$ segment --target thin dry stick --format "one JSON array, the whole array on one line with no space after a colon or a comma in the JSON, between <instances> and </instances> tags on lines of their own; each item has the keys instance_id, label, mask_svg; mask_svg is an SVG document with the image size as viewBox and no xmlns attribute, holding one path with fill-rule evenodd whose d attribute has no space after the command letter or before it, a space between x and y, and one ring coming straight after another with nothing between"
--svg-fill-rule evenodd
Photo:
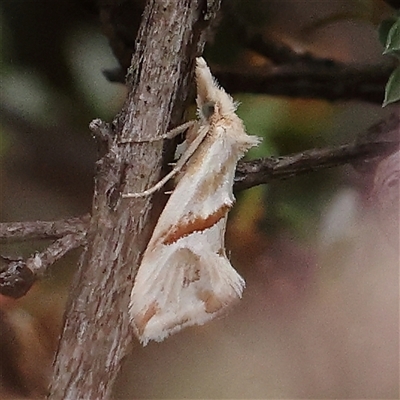
<instances>
[{"instance_id":1,"label":"thin dry stick","mask_svg":"<svg viewBox=\"0 0 400 400\"><path fill-rule=\"evenodd\" d=\"M9 261L7 268L0 272L0 294L15 298L20 298L26 294L37 279L43 276L48 267L52 265L58 260L62 258L66 253L85 244L85 232L68 234L54 242L42 252L37 252L25 261L21 260L11 260L3 257L4 260Z\"/></svg>"},{"instance_id":2,"label":"thin dry stick","mask_svg":"<svg viewBox=\"0 0 400 400\"><path fill-rule=\"evenodd\" d=\"M278 179L284 179L319 170L357 162L358 161L371 161L378 158L380 159L396 151L399 147L399 141L384 141L380 142L373 142L349 144L332 148L318 149L313 149L283 157L272 157L249 161L239 164L236 172L235 189L242 190Z\"/></svg>"},{"instance_id":3,"label":"thin dry stick","mask_svg":"<svg viewBox=\"0 0 400 400\"><path fill-rule=\"evenodd\" d=\"M85 233L89 224L90 216L91 215L87 214L80 217L75 217L53 221L28 221L20 222L0 223L0 241L23 241L35 239L55 239L60 238L68 234L76 233L80 232Z\"/></svg>"}]
</instances>

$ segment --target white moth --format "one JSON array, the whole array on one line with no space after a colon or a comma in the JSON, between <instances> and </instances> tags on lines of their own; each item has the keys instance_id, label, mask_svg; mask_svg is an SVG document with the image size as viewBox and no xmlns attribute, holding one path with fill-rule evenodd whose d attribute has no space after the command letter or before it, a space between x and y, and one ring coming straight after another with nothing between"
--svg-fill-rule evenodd
<instances>
[{"instance_id":1,"label":"white moth","mask_svg":"<svg viewBox=\"0 0 400 400\"><path fill-rule=\"evenodd\" d=\"M123 197L138 197L156 191L172 176L178 173L179 180L159 219L143 256L134 284L129 307L130 317L136 334L144 346L151 340L160 341L188 326L204 324L218 315L235 300L241 298L245 282L232 266L225 253L224 237L228 213L234 203L233 186L236 164L246 151L260 142L259 138L247 135L241 120L235 113L236 105L233 100L215 81L204 59L198 58L196 64L197 102L199 119L189 131L186 140L187 148L171 173L151 189L139 194L127 194Z\"/></svg>"}]
</instances>

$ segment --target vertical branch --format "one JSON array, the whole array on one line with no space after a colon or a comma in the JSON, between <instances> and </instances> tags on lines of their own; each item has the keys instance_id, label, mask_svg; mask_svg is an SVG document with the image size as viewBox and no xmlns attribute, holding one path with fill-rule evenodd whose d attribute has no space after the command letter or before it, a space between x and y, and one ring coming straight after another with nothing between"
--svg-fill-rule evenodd
<instances>
[{"instance_id":1,"label":"vertical branch","mask_svg":"<svg viewBox=\"0 0 400 400\"><path fill-rule=\"evenodd\" d=\"M174 126L180 122L182 106L187 97L192 61L203 44L201 39L204 28L205 0L149 0L145 9L128 78L129 95L122 111L114 123L115 128L109 144L108 152L98 163L92 217L88 234L88 247L82 258L79 269L75 277L66 315L65 323L56 358L49 399L109 399L122 357L126 354L131 337L127 312L130 293L140 253L145 245L146 235L143 228L149 223L150 198L134 200L121 198L121 192L137 192L157 181L161 164L162 142L121 144L121 138L138 140L155 136L166 132L168 125Z\"/></svg>"}]
</instances>

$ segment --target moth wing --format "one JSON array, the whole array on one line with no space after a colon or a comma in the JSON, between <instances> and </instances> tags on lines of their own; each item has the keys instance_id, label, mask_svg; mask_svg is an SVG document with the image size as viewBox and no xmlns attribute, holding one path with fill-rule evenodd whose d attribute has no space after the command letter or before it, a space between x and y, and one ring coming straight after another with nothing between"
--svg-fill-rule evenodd
<instances>
[{"instance_id":1,"label":"moth wing","mask_svg":"<svg viewBox=\"0 0 400 400\"><path fill-rule=\"evenodd\" d=\"M222 218L218 223L203 231L193 233L169 245L160 245L152 249L146 250L131 293L130 316L136 333L144 346L150 340L161 341L168 336L179 331L185 327L193 325L201 325L217 316L230 304L241 296L245 284L244 281L231 265L224 252L223 237L225 229L226 218Z\"/></svg>"},{"instance_id":2,"label":"moth wing","mask_svg":"<svg viewBox=\"0 0 400 400\"><path fill-rule=\"evenodd\" d=\"M235 199L232 190L236 165L239 155L233 151L233 143L227 136L223 128L218 127L215 135L206 138L190 159L175 189L172 193L158 221L149 245L154 244L160 240L168 242L174 241L178 237L188 234L194 230L205 229L211 226L224 216L233 205Z\"/></svg>"}]
</instances>

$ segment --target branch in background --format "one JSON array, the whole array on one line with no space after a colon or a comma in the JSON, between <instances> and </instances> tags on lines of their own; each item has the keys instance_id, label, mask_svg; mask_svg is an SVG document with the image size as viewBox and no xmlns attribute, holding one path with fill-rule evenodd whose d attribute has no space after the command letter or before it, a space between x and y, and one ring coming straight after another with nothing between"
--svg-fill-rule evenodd
<instances>
[{"instance_id":1,"label":"branch in background","mask_svg":"<svg viewBox=\"0 0 400 400\"><path fill-rule=\"evenodd\" d=\"M242 92L302 98L319 98L331 101L340 100L358 100L382 104L385 86L396 65L359 66L347 65L333 60L316 56L309 52L297 52L284 43L264 37L261 33L241 23L239 19L226 7L223 12L228 13L222 18L229 18L231 23L235 25L235 40L241 43L243 47L256 52L272 61L277 66L273 67L256 68L249 65L236 70L211 66L213 73L226 91L232 94ZM121 65L121 69L114 71L108 71L106 75L111 81L124 83L125 74L130 62L130 55L133 50L133 41L127 41L116 26L114 18L109 17L102 22L107 28L105 30L111 45ZM106 9L103 15L107 15L111 12ZM389 3L395 3L399 0L394 0ZM123 19L120 25L127 22Z\"/></svg>"},{"instance_id":2,"label":"branch in background","mask_svg":"<svg viewBox=\"0 0 400 400\"><path fill-rule=\"evenodd\" d=\"M330 101L359 100L379 104L383 103L385 86L390 76L395 69L395 65L354 66L335 62L331 60L311 56L310 53L297 54L297 62L292 65L286 64L274 67L268 66L263 67L243 66L237 69L223 67L211 66L213 73L222 87L232 94L240 92L299 98L326 99ZM294 52L283 54L288 48L284 46L276 45L274 51L276 51L275 57L284 59L293 57ZM112 78L113 83L119 80ZM282 53L278 54L281 49Z\"/></svg>"},{"instance_id":3,"label":"branch in background","mask_svg":"<svg viewBox=\"0 0 400 400\"><path fill-rule=\"evenodd\" d=\"M393 8L398 9L400 9L400 0L384 0L385 2Z\"/></svg>"},{"instance_id":4,"label":"branch in background","mask_svg":"<svg viewBox=\"0 0 400 400\"><path fill-rule=\"evenodd\" d=\"M394 113L386 120L373 125L366 132L359 135L356 143L322 149L314 149L282 157L271 157L250 161L240 162L236 171L235 184L235 190L240 191L258 185L268 183L275 179L285 179L310 172L342 165L350 164L361 172L372 172L380 162L399 150L400 117ZM0 293L15 298L23 296L29 289L37 278L41 276L48 267L63 256L66 252L84 244L85 237L89 224L89 214L81 217L51 222L38 221L34 222L0 223L0 240L6 239L11 240L44 239L65 236L52 244L45 252L36 254L25 262L21 260L11 260L6 270L0 273Z\"/></svg>"},{"instance_id":5,"label":"branch in background","mask_svg":"<svg viewBox=\"0 0 400 400\"><path fill-rule=\"evenodd\" d=\"M87 227L90 220L90 214L86 214L80 217L76 217L54 221L30 221L20 222L0 223L0 242L8 241L23 241L31 239L57 239L69 234L86 233Z\"/></svg>"},{"instance_id":6,"label":"branch in background","mask_svg":"<svg viewBox=\"0 0 400 400\"><path fill-rule=\"evenodd\" d=\"M85 244L86 232L81 232L68 234L54 242L42 252L36 253L25 261L21 260L12 260L4 270L0 272L0 294L15 298L23 297L29 290L35 281L43 275L49 266L53 265L56 261L62 258L68 252ZM81 228L80 224L77 220L76 231ZM3 257L3 260L11 261L4 257ZM72 224L70 230L74 230ZM42 221L39 225L44 223Z\"/></svg>"},{"instance_id":7,"label":"branch in background","mask_svg":"<svg viewBox=\"0 0 400 400\"><path fill-rule=\"evenodd\" d=\"M241 22L241 18L236 15L232 8L226 7L226 16L234 26L235 38L243 47L257 53L271 61L276 67L255 68L250 66L236 70L222 69L218 72L212 69L221 84L229 93L242 92L247 92L291 97L318 98L329 100L362 100L381 104L384 97L384 90L387 80L397 65L378 65L374 66L360 65L349 65L330 59L319 57L307 51L298 51L274 38L268 38L263 32L249 24Z\"/></svg>"},{"instance_id":8,"label":"branch in background","mask_svg":"<svg viewBox=\"0 0 400 400\"><path fill-rule=\"evenodd\" d=\"M25 261L21 260L11 260L5 257L2 257L4 261L10 262L0 273L0 294L11 297L16 299L25 295L38 278L43 276L48 267L52 265L70 251L84 245L86 238L86 234L82 232L80 233L71 233L54 242L42 252L35 254Z\"/></svg>"},{"instance_id":9,"label":"branch in background","mask_svg":"<svg viewBox=\"0 0 400 400\"><path fill-rule=\"evenodd\" d=\"M32 270L26 266L26 262L22 260L11 260L10 258L1 256L2 260L9 262L6 268L3 269L0 273L0 294L6 296L17 299L25 295L29 290L33 284L37 280Z\"/></svg>"},{"instance_id":10,"label":"branch in background","mask_svg":"<svg viewBox=\"0 0 400 400\"><path fill-rule=\"evenodd\" d=\"M268 183L275 179L285 179L311 172L343 165L367 159L371 160L387 156L396 151L399 147L399 142L373 142L369 143L350 144L333 148L319 149L314 149L283 157L272 157L239 163L235 179L235 189L242 190L262 184Z\"/></svg>"},{"instance_id":11,"label":"branch in background","mask_svg":"<svg viewBox=\"0 0 400 400\"><path fill-rule=\"evenodd\" d=\"M103 71L104 75L111 81L125 83L125 78L127 70L131 64L131 61L137 35L146 2L145 0L125 1L117 1L111 0L109 1L96 1L96 8L98 8L99 21L100 21L103 34L107 37L111 48L116 59L118 60L120 67L113 70L107 70Z\"/></svg>"},{"instance_id":12,"label":"branch in background","mask_svg":"<svg viewBox=\"0 0 400 400\"><path fill-rule=\"evenodd\" d=\"M37 279L44 275L45 271L58 260L62 258L66 253L84 244L87 230L89 225L90 217L89 213L82 216L54 221L34 221L3 223L0 224L0 242L23 241L30 239L59 239L54 242L42 252L36 253L25 261L21 259L14 260L0 255L0 257L9 264L0 269L0 294L15 298L19 298L25 295Z\"/></svg>"},{"instance_id":13,"label":"branch in background","mask_svg":"<svg viewBox=\"0 0 400 400\"><path fill-rule=\"evenodd\" d=\"M400 115L397 110L396 113L389 115L386 119L382 120L371 126L364 132L361 133L357 136L356 143L365 143L382 142L392 142L394 150L395 149L400 139ZM374 173L377 165L382 159L375 160L367 157L356 162L353 162L353 166L359 173ZM392 108L397 109L397 105L393 105Z\"/></svg>"},{"instance_id":14,"label":"branch in background","mask_svg":"<svg viewBox=\"0 0 400 400\"><path fill-rule=\"evenodd\" d=\"M283 157L273 157L239 163L236 173L235 182L235 189L240 190L267 183L274 179L284 179L310 172L343 165L350 164L361 173L373 173L380 162L400 149L400 115L393 113L386 119L372 125L364 132L358 133L355 143L323 149L313 149Z\"/></svg>"},{"instance_id":15,"label":"branch in background","mask_svg":"<svg viewBox=\"0 0 400 400\"><path fill-rule=\"evenodd\" d=\"M227 13L226 17L234 21L235 27L236 40L244 47L257 53L265 57L275 64L298 64L318 66L327 67L336 65L340 65L340 63L333 61L335 60L319 57L314 55L309 52L298 52L289 46L275 39L268 38L258 29L256 29L249 24L243 23L231 9L226 8Z\"/></svg>"},{"instance_id":16,"label":"branch in background","mask_svg":"<svg viewBox=\"0 0 400 400\"><path fill-rule=\"evenodd\" d=\"M328 66L313 66L300 64L291 66L263 67L250 67L237 69L217 68L211 68L218 81L229 93L244 92L281 96L324 99L329 101L342 100L360 100L381 104L384 97L384 89L389 77L394 70L394 66L380 65L363 67L334 65Z\"/></svg>"},{"instance_id":17,"label":"branch in background","mask_svg":"<svg viewBox=\"0 0 400 400\"><path fill-rule=\"evenodd\" d=\"M258 32L251 35L247 33L244 39L246 43L247 48L256 52L272 61L275 64L281 65L284 64L300 64L318 67L334 67L343 66L342 63L326 58L319 57L307 51L301 52L297 52L289 46L276 40L272 40L268 38L264 38L261 33Z\"/></svg>"}]
</instances>

